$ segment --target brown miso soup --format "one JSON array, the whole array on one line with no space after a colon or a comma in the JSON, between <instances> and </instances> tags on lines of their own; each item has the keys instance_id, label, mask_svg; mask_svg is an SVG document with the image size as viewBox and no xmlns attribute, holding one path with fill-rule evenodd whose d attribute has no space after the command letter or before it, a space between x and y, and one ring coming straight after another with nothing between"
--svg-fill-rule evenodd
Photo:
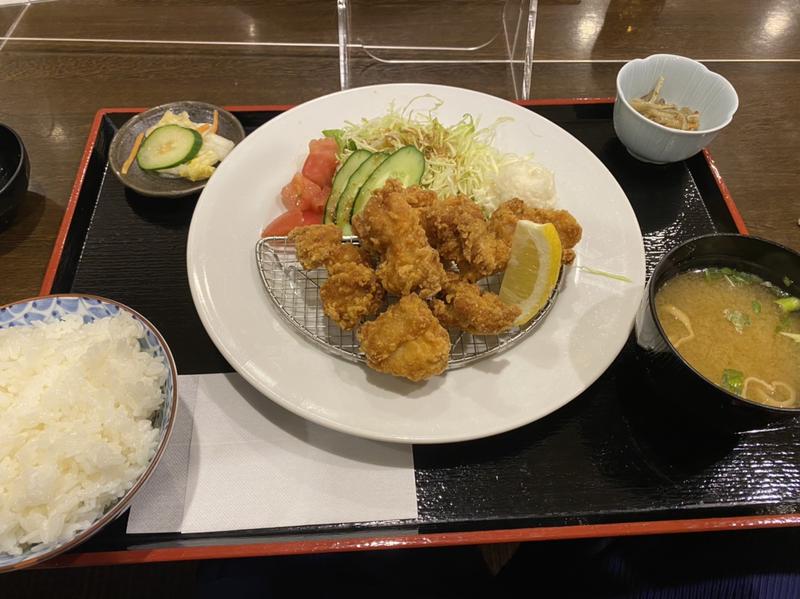
<instances>
[{"instance_id":1,"label":"brown miso soup","mask_svg":"<svg viewBox=\"0 0 800 599\"><path fill-rule=\"evenodd\" d=\"M785 294L780 288L751 274L727 268L709 268L680 274L665 283L656 294L657 316L670 342L687 362L710 381L727 390L753 401L772 406L792 408L800 407L800 299Z\"/></svg>"}]
</instances>

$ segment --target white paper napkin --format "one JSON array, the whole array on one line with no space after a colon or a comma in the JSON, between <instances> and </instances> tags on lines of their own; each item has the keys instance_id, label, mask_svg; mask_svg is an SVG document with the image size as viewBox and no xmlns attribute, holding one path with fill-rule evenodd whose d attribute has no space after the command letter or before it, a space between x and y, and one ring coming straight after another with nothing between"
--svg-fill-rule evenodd
<instances>
[{"instance_id":1,"label":"white paper napkin","mask_svg":"<svg viewBox=\"0 0 800 599\"><path fill-rule=\"evenodd\" d=\"M156 470L132 503L128 524L128 533L178 532L189 533L268 528L321 524L413 519L417 517L416 490L411 446L368 441L326 429L287 412L256 391L238 375L179 376L179 413L170 443Z\"/></svg>"}]
</instances>

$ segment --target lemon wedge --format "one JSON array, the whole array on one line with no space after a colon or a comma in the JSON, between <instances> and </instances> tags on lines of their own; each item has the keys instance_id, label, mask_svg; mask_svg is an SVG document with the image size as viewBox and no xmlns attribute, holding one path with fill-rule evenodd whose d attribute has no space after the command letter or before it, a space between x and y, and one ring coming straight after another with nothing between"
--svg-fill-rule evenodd
<instances>
[{"instance_id":1,"label":"lemon wedge","mask_svg":"<svg viewBox=\"0 0 800 599\"><path fill-rule=\"evenodd\" d=\"M508 265L504 275L499 294L501 299L507 303L518 306L522 312L514 324L518 326L527 322L539 313L548 300L556 286L561 266L562 246L555 227L551 223L539 224L521 219L515 228Z\"/></svg>"}]
</instances>

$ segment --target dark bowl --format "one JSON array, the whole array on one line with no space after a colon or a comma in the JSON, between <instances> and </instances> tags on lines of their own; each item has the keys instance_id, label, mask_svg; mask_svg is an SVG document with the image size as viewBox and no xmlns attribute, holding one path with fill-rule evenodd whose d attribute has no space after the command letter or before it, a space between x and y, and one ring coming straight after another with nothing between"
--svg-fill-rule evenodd
<instances>
[{"instance_id":1,"label":"dark bowl","mask_svg":"<svg viewBox=\"0 0 800 599\"><path fill-rule=\"evenodd\" d=\"M728 431L741 431L767 426L788 418L800 415L800 408L781 408L768 406L745 399L712 383L686 362L671 344L655 314L655 295L662 285L679 273L710 267L728 267L757 275L795 296L800 297L800 254L781 245L759 238L734 234L713 234L689 240L668 253L656 267L649 281L635 321L635 333L639 358L659 400L657 410L662 410L664 405L683 410L704 425Z\"/></svg>"},{"instance_id":2,"label":"dark bowl","mask_svg":"<svg viewBox=\"0 0 800 599\"><path fill-rule=\"evenodd\" d=\"M0 124L0 218L6 216L19 206L26 195L28 189L30 166L28 156L22 141L18 134L11 128Z\"/></svg>"}]
</instances>

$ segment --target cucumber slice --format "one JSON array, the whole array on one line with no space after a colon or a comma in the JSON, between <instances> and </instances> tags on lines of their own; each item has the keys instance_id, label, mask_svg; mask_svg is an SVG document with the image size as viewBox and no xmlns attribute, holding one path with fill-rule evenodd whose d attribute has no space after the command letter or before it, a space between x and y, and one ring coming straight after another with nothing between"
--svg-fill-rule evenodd
<instances>
[{"instance_id":1,"label":"cucumber slice","mask_svg":"<svg viewBox=\"0 0 800 599\"><path fill-rule=\"evenodd\" d=\"M336 212L336 207L339 199L353 173L373 154L366 150L357 150L351 154L339 169L334 177L330 194L325 206L324 217L323 223L327 224L331 224L335 222Z\"/></svg>"},{"instance_id":2,"label":"cucumber slice","mask_svg":"<svg viewBox=\"0 0 800 599\"><path fill-rule=\"evenodd\" d=\"M415 146L404 146L393 153L375 169L361 187L356 197L351 218L362 211L375 191L382 188L388 179L397 179L406 187L416 185L420 182L425 170L425 160L423 155Z\"/></svg>"},{"instance_id":3,"label":"cucumber slice","mask_svg":"<svg viewBox=\"0 0 800 599\"><path fill-rule=\"evenodd\" d=\"M389 155L384 153L375 153L362 163L350 177L344 190L340 196L337 204L336 213L336 224L343 228L343 235L352 235L352 230L350 226L350 220L355 200L362 186L370 177L375 169L382 163L389 158Z\"/></svg>"},{"instance_id":4,"label":"cucumber slice","mask_svg":"<svg viewBox=\"0 0 800 599\"><path fill-rule=\"evenodd\" d=\"M175 167L191 160L198 154L204 140L198 131L176 125L165 125L154 130L143 142L137 154L137 161L140 168L144 170L157 170Z\"/></svg>"}]
</instances>

